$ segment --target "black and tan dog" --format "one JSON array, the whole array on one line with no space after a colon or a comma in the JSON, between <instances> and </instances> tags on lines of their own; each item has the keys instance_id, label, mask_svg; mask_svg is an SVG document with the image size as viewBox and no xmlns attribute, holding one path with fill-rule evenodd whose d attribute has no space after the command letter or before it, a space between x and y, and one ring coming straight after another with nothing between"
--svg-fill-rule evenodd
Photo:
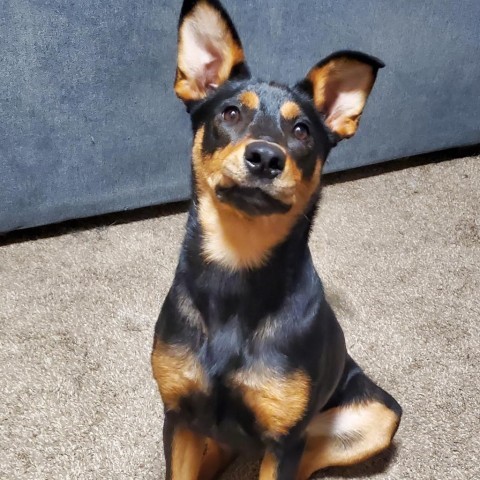
<instances>
[{"instance_id":1,"label":"black and tan dog","mask_svg":"<svg viewBox=\"0 0 480 480\"><path fill-rule=\"evenodd\" d=\"M343 333L326 299L307 244L319 197L321 169L330 150L339 140L353 136L382 62L362 53L347 51L336 53L317 64L300 83L292 87L251 79L241 44L230 18L216 0L185 0L179 24L178 68L174 89L191 114L194 134L193 157L193 200L176 275L156 325L152 360L153 370L165 407L164 441L168 480L211 480L222 472L237 452L245 448L261 448L265 452L259 475L260 480L304 480L323 467L350 465L373 456L388 446L400 422L401 408L391 396L373 383L347 354Z\"/></svg>"}]
</instances>

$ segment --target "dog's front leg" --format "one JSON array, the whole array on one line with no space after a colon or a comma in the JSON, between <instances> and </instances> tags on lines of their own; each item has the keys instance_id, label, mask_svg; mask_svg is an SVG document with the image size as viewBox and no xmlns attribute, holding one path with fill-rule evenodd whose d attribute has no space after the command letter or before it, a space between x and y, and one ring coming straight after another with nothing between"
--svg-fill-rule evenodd
<instances>
[{"instance_id":1,"label":"dog's front leg","mask_svg":"<svg viewBox=\"0 0 480 480\"><path fill-rule=\"evenodd\" d=\"M166 480L215 480L225 470L234 458L234 453L228 448L218 443L212 439L204 437L190 430L180 423L176 417L175 413L170 412L165 414L164 429L164 447L166 466Z\"/></svg>"},{"instance_id":2,"label":"dog's front leg","mask_svg":"<svg viewBox=\"0 0 480 480\"><path fill-rule=\"evenodd\" d=\"M204 454L206 442L204 438L190 430L180 423L174 413L166 413L164 424L164 448L166 467L166 480L198 480Z\"/></svg>"},{"instance_id":3,"label":"dog's front leg","mask_svg":"<svg viewBox=\"0 0 480 480\"><path fill-rule=\"evenodd\" d=\"M293 443L289 442L285 444L278 445L268 448L263 459L260 470L259 480L292 480L296 478L299 465L304 449L306 443L302 440Z\"/></svg>"}]
</instances>

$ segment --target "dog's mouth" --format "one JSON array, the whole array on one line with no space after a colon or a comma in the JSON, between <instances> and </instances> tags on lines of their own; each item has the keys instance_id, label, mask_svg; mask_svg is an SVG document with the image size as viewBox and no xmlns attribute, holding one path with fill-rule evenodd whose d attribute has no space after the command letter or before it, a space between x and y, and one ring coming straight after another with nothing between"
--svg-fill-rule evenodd
<instances>
[{"instance_id":1,"label":"dog's mouth","mask_svg":"<svg viewBox=\"0 0 480 480\"><path fill-rule=\"evenodd\" d=\"M218 199L223 203L227 203L251 216L270 215L287 213L292 206L271 196L262 189L258 187L247 187L238 185L228 186L229 187L219 186L216 187L215 192Z\"/></svg>"}]
</instances>

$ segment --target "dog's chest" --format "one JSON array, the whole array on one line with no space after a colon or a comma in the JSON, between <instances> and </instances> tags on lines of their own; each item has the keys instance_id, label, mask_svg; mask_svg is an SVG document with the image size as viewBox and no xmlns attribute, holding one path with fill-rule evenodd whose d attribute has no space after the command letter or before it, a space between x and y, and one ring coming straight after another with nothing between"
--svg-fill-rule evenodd
<instances>
[{"instance_id":1,"label":"dog's chest","mask_svg":"<svg viewBox=\"0 0 480 480\"><path fill-rule=\"evenodd\" d=\"M287 433L304 415L308 405L310 393L310 380L306 373L299 369L286 371L278 366L275 361L275 355L271 355L270 361L260 354L256 355L236 338L226 341L224 332L220 332L218 336L214 336L205 341L198 353L189 348L169 345L157 342L154 349L153 360L154 374L167 409L176 411L207 434L232 437L232 430L241 435L277 438Z\"/></svg>"}]
</instances>

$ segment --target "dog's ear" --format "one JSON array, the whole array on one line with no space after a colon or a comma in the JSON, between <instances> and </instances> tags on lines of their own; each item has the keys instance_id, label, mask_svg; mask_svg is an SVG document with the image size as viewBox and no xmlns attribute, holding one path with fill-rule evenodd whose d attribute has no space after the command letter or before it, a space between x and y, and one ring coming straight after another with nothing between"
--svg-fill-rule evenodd
<instances>
[{"instance_id":1,"label":"dog's ear","mask_svg":"<svg viewBox=\"0 0 480 480\"><path fill-rule=\"evenodd\" d=\"M176 79L174 88L177 96L185 102L189 102L199 100L205 97L223 83L230 79L248 78L250 74L244 60L244 54L241 42L230 18L220 3L216 0L184 0L179 22L178 39L178 53Z\"/></svg>"},{"instance_id":2,"label":"dog's ear","mask_svg":"<svg viewBox=\"0 0 480 480\"><path fill-rule=\"evenodd\" d=\"M323 60L312 68L305 79L296 86L309 93L313 98L315 106L324 116L325 124L336 136L338 140L353 136L357 129L361 115L376 78L378 69L384 67L383 61L360 52L348 51L341 51L333 54Z\"/></svg>"}]
</instances>

